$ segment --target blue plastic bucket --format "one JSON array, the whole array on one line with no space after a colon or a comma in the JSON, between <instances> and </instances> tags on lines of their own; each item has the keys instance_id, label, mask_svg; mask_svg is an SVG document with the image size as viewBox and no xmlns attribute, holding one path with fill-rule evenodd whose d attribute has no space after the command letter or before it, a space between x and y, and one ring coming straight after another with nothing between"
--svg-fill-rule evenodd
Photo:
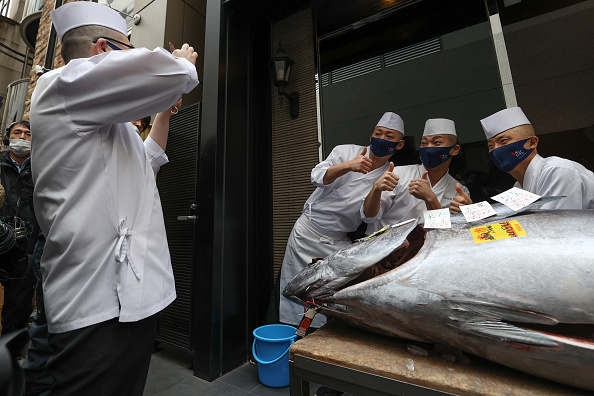
<instances>
[{"instance_id":1,"label":"blue plastic bucket","mask_svg":"<svg viewBox=\"0 0 594 396\"><path fill-rule=\"evenodd\" d=\"M292 344L297 338L295 334L296 328L286 325L275 324L258 327L252 333L255 337L252 349L253 357L258 363L258 373L260 382L266 386L278 388L288 386L290 382L289 377L289 349Z\"/></svg>"}]
</instances>

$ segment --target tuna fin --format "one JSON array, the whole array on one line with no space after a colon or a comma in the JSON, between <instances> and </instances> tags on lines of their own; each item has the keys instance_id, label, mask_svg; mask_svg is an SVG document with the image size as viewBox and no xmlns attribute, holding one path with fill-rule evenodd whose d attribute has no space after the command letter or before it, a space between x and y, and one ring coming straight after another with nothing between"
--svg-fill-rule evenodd
<instances>
[{"instance_id":1,"label":"tuna fin","mask_svg":"<svg viewBox=\"0 0 594 396\"><path fill-rule=\"evenodd\" d=\"M557 345L557 341L551 337L541 333L517 327L507 323L498 321L479 321L473 322L461 323L460 328L467 331L488 337L495 337L504 341L541 346L551 347Z\"/></svg>"}]
</instances>

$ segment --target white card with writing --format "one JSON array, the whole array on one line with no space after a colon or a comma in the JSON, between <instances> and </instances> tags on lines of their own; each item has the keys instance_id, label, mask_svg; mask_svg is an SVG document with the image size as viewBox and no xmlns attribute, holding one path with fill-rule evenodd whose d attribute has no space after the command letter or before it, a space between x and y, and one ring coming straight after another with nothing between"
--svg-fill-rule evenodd
<instances>
[{"instance_id":1,"label":"white card with writing","mask_svg":"<svg viewBox=\"0 0 594 396\"><path fill-rule=\"evenodd\" d=\"M476 221L485 218L489 217L496 214L495 210L492 207L487 201L483 201L475 204L467 205L460 206L460 208L467 221L467 222Z\"/></svg>"},{"instance_id":2,"label":"white card with writing","mask_svg":"<svg viewBox=\"0 0 594 396\"><path fill-rule=\"evenodd\" d=\"M449 210L447 207L446 209L430 210L424 212L424 217L425 221L424 224L424 228L451 228L451 223Z\"/></svg>"},{"instance_id":3,"label":"white card with writing","mask_svg":"<svg viewBox=\"0 0 594 396\"><path fill-rule=\"evenodd\" d=\"M540 198L540 196L519 188L515 187L492 197L493 200L500 202L510 208L516 211L532 203Z\"/></svg>"}]
</instances>

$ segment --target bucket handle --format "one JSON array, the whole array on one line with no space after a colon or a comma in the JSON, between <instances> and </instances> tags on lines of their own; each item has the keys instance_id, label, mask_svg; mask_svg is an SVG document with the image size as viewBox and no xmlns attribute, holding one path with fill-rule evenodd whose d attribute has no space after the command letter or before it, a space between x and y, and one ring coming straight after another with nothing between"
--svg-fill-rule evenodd
<instances>
[{"instance_id":1,"label":"bucket handle","mask_svg":"<svg viewBox=\"0 0 594 396\"><path fill-rule=\"evenodd\" d=\"M252 347L252 353L254 358L258 363L259 364L268 365L276 363L279 361L288 353L291 346L295 341L294 337L292 340L291 338L291 343L287 349L279 356L273 360L271 361L264 361L260 359L257 355L256 348L256 339L254 339Z\"/></svg>"}]
</instances>

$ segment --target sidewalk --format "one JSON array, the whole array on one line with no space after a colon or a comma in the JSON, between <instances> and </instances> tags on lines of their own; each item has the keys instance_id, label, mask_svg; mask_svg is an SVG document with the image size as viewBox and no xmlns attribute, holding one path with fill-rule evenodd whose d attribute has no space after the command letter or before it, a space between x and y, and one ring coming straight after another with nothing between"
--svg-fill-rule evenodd
<instances>
[{"instance_id":1,"label":"sidewalk","mask_svg":"<svg viewBox=\"0 0 594 396\"><path fill-rule=\"evenodd\" d=\"M192 357L190 353L168 347L154 354L153 354L145 388L144 395L173 396L199 395L203 396L216 395L238 396L243 395L274 396L290 396L289 387L281 388L269 388L259 383L257 367L247 363L212 382L206 381L194 376L191 369ZM318 386L314 384L310 384L310 395L313 396Z\"/></svg>"}]
</instances>

